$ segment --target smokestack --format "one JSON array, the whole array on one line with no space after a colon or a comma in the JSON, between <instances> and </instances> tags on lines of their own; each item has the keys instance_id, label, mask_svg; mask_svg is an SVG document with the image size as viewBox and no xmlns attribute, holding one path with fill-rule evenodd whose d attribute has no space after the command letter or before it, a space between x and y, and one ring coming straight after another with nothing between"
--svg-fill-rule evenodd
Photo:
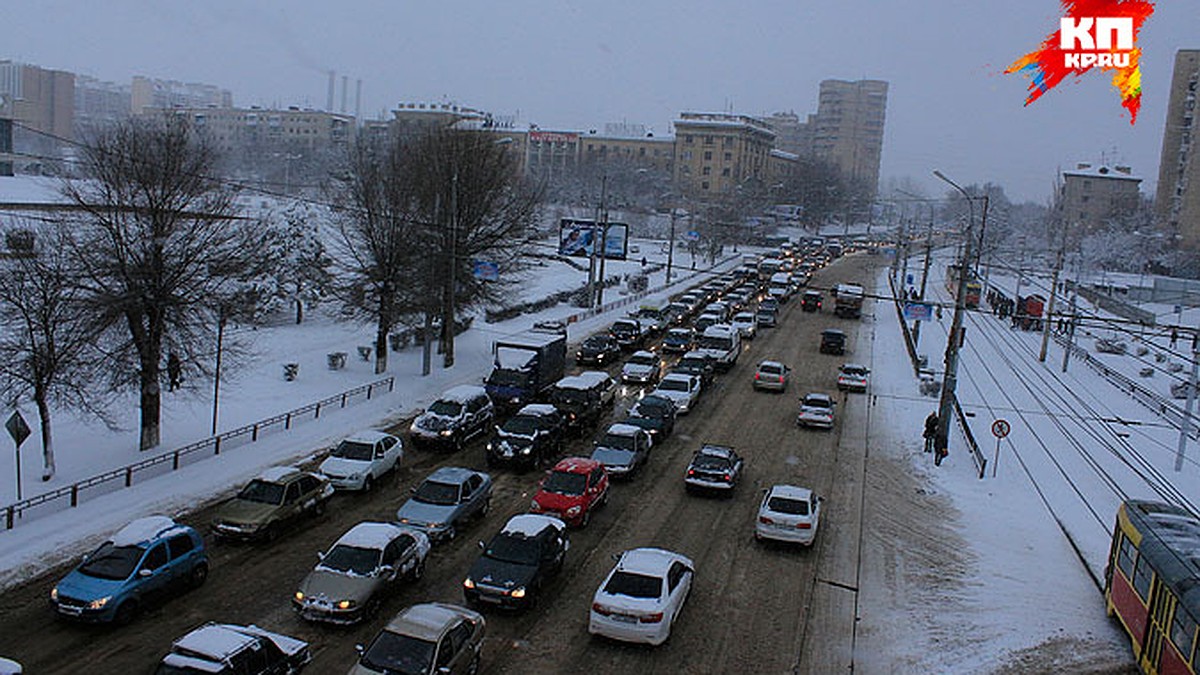
<instances>
[{"instance_id":1,"label":"smokestack","mask_svg":"<svg viewBox=\"0 0 1200 675\"><path fill-rule=\"evenodd\" d=\"M362 84L362 80L360 77L356 82L355 112L355 120L358 121L361 117L361 104Z\"/></svg>"},{"instance_id":2,"label":"smokestack","mask_svg":"<svg viewBox=\"0 0 1200 675\"><path fill-rule=\"evenodd\" d=\"M340 112L345 113L347 109L347 102L348 76L344 75L342 77L342 84L341 101Z\"/></svg>"},{"instance_id":3,"label":"smokestack","mask_svg":"<svg viewBox=\"0 0 1200 675\"><path fill-rule=\"evenodd\" d=\"M334 101L336 77L335 71L331 70L328 73L327 100L326 105L326 112L334 112Z\"/></svg>"}]
</instances>

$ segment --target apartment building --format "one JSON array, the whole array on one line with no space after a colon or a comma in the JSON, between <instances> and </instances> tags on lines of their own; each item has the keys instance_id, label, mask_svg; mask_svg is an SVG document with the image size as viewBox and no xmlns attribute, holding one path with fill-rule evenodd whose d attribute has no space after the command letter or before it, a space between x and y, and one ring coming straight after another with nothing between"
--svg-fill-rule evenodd
<instances>
[{"instance_id":1,"label":"apartment building","mask_svg":"<svg viewBox=\"0 0 1200 675\"><path fill-rule=\"evenodd\" d=\"M814 119L815 127L812 131L812 154L828 159L838 166L846 177L865 186L873 197L878 186L886 111L888 82L878 80L860 80L856 81L826 80L820 83L818 109Z\"/></svg>"},{"instance_id":2,"label":"apartment building","mask_svg":"<svg viewBox=\"0 0 1200 675\"><path fill-rule=\"evenodd\" d=\"M702 199L731 190L750 181L767 181L769 155L774 145L776 134L762 119L730 113L683 112L674 123L675 139L674 181L677 189L689 197Z\"/></svg>"},{"instance_id":3,"label":"apartment building","mask_svg":"<svg viewBox=\"0 0 1200 675\"><path fill-rule=\"evenodd\" d=\"M1062 182L1056 206L1064 223L1074 231L1085 233L1096 229L1112 218L1130 214L1135 211L1139 203L1141 178L1132 174L1131 168L1127 166L1094 165L1090 163L1078 163L1074 169L1062 172Z\"/></svg>"},{"instance_id":4,"label":"apartment building","mask_svg":"<svg viewBox=\"0 0 1200 675\"><path fill-rule=\"evenodd\" d=\"M13 135L14 151L35 154L51 154L73 138L75 74L69 72L49 69L9 60L0 60L0 98L6 100L6 115L13 120Z\"/></svg>"},{"instance_id":5,"label":"apartment building","mask_svg":"<svg viewBox=\"0 0 1200 675\"><path fill-rule=\"evenodd\" d=\"M257 107L245 108L188 108L178 107L172 113L187 116L197 129L207 133L218 149L229 154L254 150L271 149L295 151L321 151L341 148L353 141L355 134L355 120L351 115L291 107L285 110L262 109ZM158 114L153 110L148 110L146 114Z\"/></svg>"},{"instance_id":6,"label":"apartment building","mask_svg":"<svg viewBox=\"0 0 1200 675\"><path fill-rule=\"evenodd\" d=\"M1196 122L1198 90L1200 81L1200 50L1177 50L1169 94L1155 201L1155 214L1160 224L1176 229L1184 246L1191 249L1200 248L1200 162L1196 158L1196 135L1200 128Z\"/></svg>"}]
</instances>

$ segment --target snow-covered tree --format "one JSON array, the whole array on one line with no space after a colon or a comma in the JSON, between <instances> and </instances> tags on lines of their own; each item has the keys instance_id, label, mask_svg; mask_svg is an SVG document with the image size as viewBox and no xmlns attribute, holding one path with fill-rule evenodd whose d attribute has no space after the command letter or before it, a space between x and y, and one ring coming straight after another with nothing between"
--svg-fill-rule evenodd
<instances>
[{"instance_id":1,"label":"snow-covered tree","mask_svg":"<svg viewBox=\"0 0 1200 675\"><path fill-rule=\"evenodd\" d=\"M268 259L272 261L271 269L253 282L262 295L264 312L269 313L289 307L294 309L296 325L302 323L305 309L315 307L328 295L333 278L331 270L333 261L328 252L320 225L325 213L313 205L294 200L281 210L268 214L265 238Z\"/></svg>"}]
</instances>

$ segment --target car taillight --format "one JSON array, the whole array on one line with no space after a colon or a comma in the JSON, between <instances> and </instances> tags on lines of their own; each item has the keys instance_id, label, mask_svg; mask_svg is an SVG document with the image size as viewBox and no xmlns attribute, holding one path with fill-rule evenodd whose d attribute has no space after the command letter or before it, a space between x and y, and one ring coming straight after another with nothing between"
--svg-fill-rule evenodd
<instances>
[{"instance_id":1,"label":"car taillight","mask_svg":"<svg viewBox=\"0 0 1200 675\"><path fill-rule=\"evenodd\" d=\"M778 379L779 382L782 383L784 382L784 378L781 374Z\"/></svg>"},{"instance_id":2,"label":"car taillight","mask_svg":"<svg viewBox=\"0 0 1200 675\"><path fill-rule=\"evenodd\" d=\"M807 522L801 522L796 524L796 528L799 529L811 529L811 523Z\"/></svg>"},{"instance_id":3,"label":"car taillight","mask_svg":"<svg viewBox=\"0 0 1200 675\"><path fill-rule=\"evenodd\" d=\"M763 524L774 524L773 520L765 516L760 516L759 518L759 522Z\"/></svg>"},{"instance_id":4,"label":"car taillight","mask_svg":"<svg viewBox=\"0 0 1200 675\"><path fill-rule=\"evenodd\" d=\"M760 374L756 372L754 378L756 381L760 379Z\"/></svg>"},{"instance_id":5,"label":"car taillight","mask_svg":"<svg viewBox=\"0 0 1200 675\"><path fill-rule=\"evenodd\" d=\"M694 469L689 469L687 473L688 476L693 476L696 474L695 473Z\"/></svg>"},{"instance_id":6,"label":"car taillight","mask_svg":"<svg viewBox=\"0 0 1200 675\"><path fill-rule=\"evenodd\" d=\"M646 615L639 617L639 623L660 623L663 619L664 616L662 612Z\"/></svg>"},{"instance_id":7,"label":"car taillight","mask_svg":"<svg viewBox=\"0 0 1200 675\"><path fill-rule=\"evenodd\" d=\"M727 481L731 481L732 479L732 475L728 473L727 472L724 476L724 479Z\"/></svg>"},{"instance_id":8,"label":"car taillight","mask_svg":"<svg viewBox=\"0 0 1200 675\"><path fill-rule=\"evenodd\" d=\"M608 616L612 614L611 610L605 606L599 603L593 603L592 610L604 616Z\"/></svg>"}]
</instances>

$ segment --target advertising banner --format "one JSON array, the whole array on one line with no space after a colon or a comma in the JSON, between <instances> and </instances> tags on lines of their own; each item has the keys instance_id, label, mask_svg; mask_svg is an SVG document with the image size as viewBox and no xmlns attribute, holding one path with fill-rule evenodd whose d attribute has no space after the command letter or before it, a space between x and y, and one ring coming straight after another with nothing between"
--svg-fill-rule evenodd
<instances>
[{"instance_id":1,"label":"advertising banner","mask_svg":"<svg viewBox=\"0 0 1200 675\"><path fill-rule=\"evenodd\" d=\"M609 223L606 236L604 232L604 228L589 220L561 219L560 224L560 237L559 254L580 257L590 257L598 240L603 239L605 244L604 256L609 259L626 260L627 254L628 225L623 223Z\"/></svg>"}]
</instances>

